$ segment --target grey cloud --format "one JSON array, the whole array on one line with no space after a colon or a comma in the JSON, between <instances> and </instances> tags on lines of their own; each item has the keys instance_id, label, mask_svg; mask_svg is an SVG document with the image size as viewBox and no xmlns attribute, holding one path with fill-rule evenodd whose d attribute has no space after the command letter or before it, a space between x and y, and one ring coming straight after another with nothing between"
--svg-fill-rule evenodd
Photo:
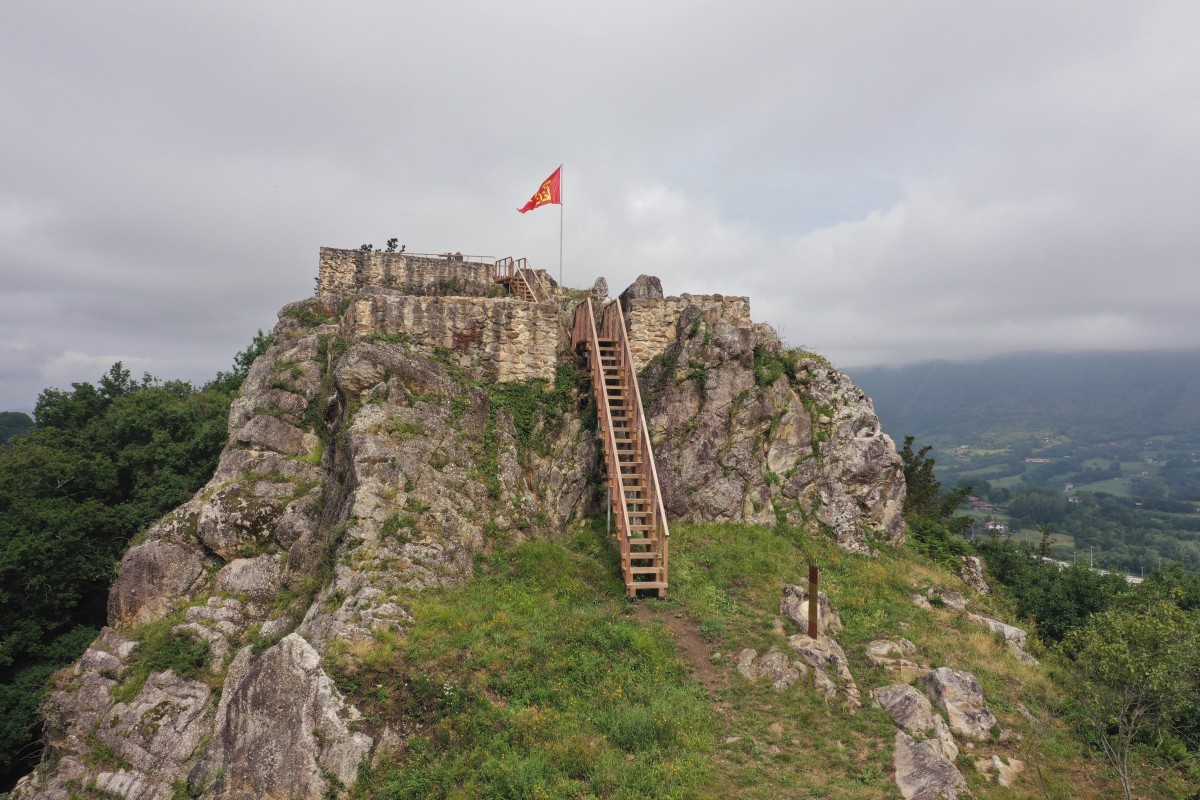
<instances>
[{"instance_id":1,"label":"grey cloud","mask_svg":"<svg viewBox=\"0 0 1200 800\"><path fill-rule=\"evenodd\" d=\"M529 256L533 263L558 270L558 209L514 213L550 170L565 163L565 278L582 287L603 274L616 289L643 272L661 275L667 290L750 295L756 315L845 366L1025 350L1197 346L1196 238L1200 72L1190 41L1200 10L1178 3L889 4L617 2L574 7L542 0L489 5L456 0L435 4L210 3L185 5L130 1L68 7L43 4L9 8L0 37L0 98L11 121L0 132L1 408L28 408L43 385L99 378L104 358L118 355L164 377L211 378L283 304L311 293L319 245L354 246L397 236L411 249Z\"/></svg>"}]
</instances>

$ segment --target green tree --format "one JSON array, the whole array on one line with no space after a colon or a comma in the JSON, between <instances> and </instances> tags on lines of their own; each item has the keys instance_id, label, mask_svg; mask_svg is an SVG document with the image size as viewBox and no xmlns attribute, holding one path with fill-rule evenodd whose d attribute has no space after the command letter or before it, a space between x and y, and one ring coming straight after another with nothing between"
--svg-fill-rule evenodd
<instances>
[{"instance_id":1,"label":"green tree","mask_svg":"<svg viewBox=\"0 0 1200 800\"><path fill-rule=\"evenodd\" d=\"M1044 559L1050 556L1052 540L1052 531L1048 526L1042 525L1037 528L1040 535L1040 539L1038 549L1038 555Z\"/></svg>"},{"instance_id":2,"label":"green tree","mask_svg":"<svg viewBox=\"0 0 1200 800\"><path fill-rule=\"evenodd\" d=\"M1114 609L1093 615L1086 625L1071 632L1064 641L1064 651L1071 660L1072 688L1095 741L1117 774L1126 798L1132 798L1131 783L1132 773L1131 756L1137 743L1157 750L1178 720L1194 709L1200 688L1200 624L1196 615L1187 613L1171 603L1161 603L1138 612Z\"/></svg>"},{"instance_id":3,"label":"green tree","mask_svg":"<svg viewBox=\"0 0 1200 800\"><path fill-rule=\"evenodd\" d=\"M136 381L119 361L96 383L75 383L69 391L47 388L37 399L35 428L0 451L0 774L0 789L27 768L37 755L37 708L48 675L77 657L106 622L107 595L118 563L130 539L164 513L184 502L210 478L226 440L228 408L252 363L271 341L259 331L248 349L236 355L233 368L199 389L184 381L160 381L148 375Z\"/></svg>"},{"instance_id":4,"label":"green tree","mask_svg":"<svg viewBox=\"0 0 1200 800\"><path fill-rule=\"evenodd\" d=\"M968 517L955 518L955 512L972 492L971 485L964 485L942 494L940 481L934 475L935 460L927 455L932 447L927 445L914 452L913 448L914 436L906 436L900 454L903 463L906 486L905 511L910 513L944 522L956 532L964 531L971 521Z\"/></svg>"},{"instance_id":5,"label":"green tree","mask_svg":"<svg viewBox=\"0 0 1200 800\"><path fill-rule=\"evenodd\" d=\"M900 454L903 462L906 485L906 495L904 508L910 543L918 551L955 569L959 566L959 558L971 551L970 545L961 535L973 521L969 516L956 516L956 510L971 493L971 486L962 486L942 494L940 481L934 475L935 460L927 456L932 447L926 446L914 451L913 447L914 437L908 436L904 441Z\"/></svg>"}]
</instances>

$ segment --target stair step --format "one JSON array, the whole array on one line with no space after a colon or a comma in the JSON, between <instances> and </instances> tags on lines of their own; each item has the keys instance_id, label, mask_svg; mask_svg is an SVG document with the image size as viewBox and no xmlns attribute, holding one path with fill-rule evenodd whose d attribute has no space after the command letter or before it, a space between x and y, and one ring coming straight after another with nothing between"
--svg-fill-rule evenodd
<instances>
[{"instance_id":1,"label":"stair step","mask_svg":"<svg viewBox=\"0 0 1200 800\"><path fill-rule=\"evenodd\" d=\"M668 588L668 583L664 581L635 581L631 582L627 582L627 588L636 589L663 589Z\"/></svg>"}]
</instances>

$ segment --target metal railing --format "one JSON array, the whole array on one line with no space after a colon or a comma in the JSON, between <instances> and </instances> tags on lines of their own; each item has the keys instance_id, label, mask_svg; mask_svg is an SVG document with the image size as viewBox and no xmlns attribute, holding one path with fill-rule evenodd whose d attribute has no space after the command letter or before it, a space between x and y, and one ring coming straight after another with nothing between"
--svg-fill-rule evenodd
<instances>
[{"instance_id":1,"label":"metal railing","mask_svg":"<svg viewBox=\"0 0 1200 800\"><path fill-rule=\"evenodd\" d=\"M495 257L484 255L466 255L456 252L430 253L421 253L406 250L402 252L389 252L385 250L375 250L367 252L396 255L434 260L441 260L462 263L488 264L495 263Z\"/></svg>"}]
</instances>

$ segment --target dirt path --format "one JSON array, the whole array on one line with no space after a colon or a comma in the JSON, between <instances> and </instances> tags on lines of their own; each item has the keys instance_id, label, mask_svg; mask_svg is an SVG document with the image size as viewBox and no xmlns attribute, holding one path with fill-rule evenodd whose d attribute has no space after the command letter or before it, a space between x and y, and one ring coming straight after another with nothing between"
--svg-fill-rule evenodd
<instances>
[{"instance_id":1,"label":"dirt path","mask_svg":"<svg viewBox=\"0 0 1200 800\"><path fill-rule=\"evenodd\" d=\"M696 678L703 684L710 695L714 695L727 684L728 678L712 661L712 653L707 643L700 634L698 624L676 610L654 611L641 604L635 604L635 614L640 621L646 623L657 621L664 625L672 634L678 650L686 662L693 667Z\"/></svg>"}]
</instances>

